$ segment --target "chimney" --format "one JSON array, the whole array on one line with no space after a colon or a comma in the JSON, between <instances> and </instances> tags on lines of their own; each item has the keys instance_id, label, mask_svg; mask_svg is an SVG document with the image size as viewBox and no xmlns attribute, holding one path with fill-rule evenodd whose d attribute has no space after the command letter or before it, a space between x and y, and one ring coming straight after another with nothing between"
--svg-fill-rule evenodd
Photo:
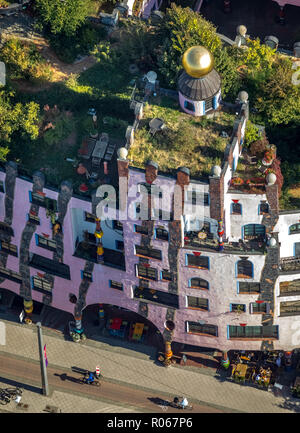
<instances>
[{"instance_id":1,"label":"chimney","mask_svg":"<svg viewBox=\"0 0 300 433\"><path fill-rule=\"evenodd\" d=\"M210 205L210 218L214 219L218 221L223 220L224 210L224 176L221 172L221 176L209 176L209 183Z\"/></svg>"},{"instance_id":2,"label":"chimney","mask_svg":"<svg viewBox=\"0 0 300 433\"><path fill-rule=\"evenodd\" d=\"M148 161L146 164L145 177L145 179L148 184L152 184L155 180L157 178L158 170L158 165L156 162L152 161Z\"/></svg>"},{"instance_id":3,"label":"chimney","mask_svg":"<svg viewBox=\"0 0 300 433\"><path fill-rule=\"evenodd\" d=\"M174 212L174 219L177 219L183 214L184 210L184 203L185 199L184 188L190 184L190 170L186 167L179 167L177 170L177 178L176 185L178 185L181 189L181 203L178 199L174 199L174 206L173 204Z\"/></svg>"}]
</instances>

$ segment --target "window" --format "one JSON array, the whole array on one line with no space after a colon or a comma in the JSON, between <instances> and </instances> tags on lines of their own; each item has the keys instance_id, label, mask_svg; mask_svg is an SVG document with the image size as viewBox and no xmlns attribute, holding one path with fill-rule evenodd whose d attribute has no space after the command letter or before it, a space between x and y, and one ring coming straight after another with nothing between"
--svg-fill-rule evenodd
<instances>
[{"instance_id":1,"label":"window","mask_svg":"<svg viewBox=\"0 0 300 433\"><path fill-rule=\"evenodd\" d=\"M20 284L22 283L22 278L20 274L6 268L0 266L0 277L13 281Z\"/></svg>"},{"instance_id":2,"label":"window","mask_svg":"<svg viewBox=\"0 0 300 433\"><path fill-rule=\"evenodd\" d=\"M250 303L250 313L253 314L264 314L269 312L269 303L265 302L254 302Z\"/></svg>"},{"instance_id":3,"label":"window","mask_svg":"<svg viewBox=\"0 0 300 433\"><path fill-rule=\"evenodd\" d=\"M155 231L155 238L158 239L166 241L170 240L169 239L169 234L167 230L163 228L156 228Z\"/></svg>"},{"instance_id":4,"label":"window","mask_svg":"<svg viewBox=\"0 0 300 433\"><path fill-rule=\"evenodd\" d=\"M35 254L30 253L30 257L29 266L51 274L63 278L70 280L70 269L68 265L61 263L57 261L46 258L46 257Z\"/></svg>"},{"instance_id":5,"label":"window","mask_svg":"<svg viewBox=\"0 0 300 433\"><path fill-rule=\"evenodd\" d=\"M265 226L260 224L249 224L244 226L244 239L247 240L258 239L263 240L265 237Z\"/></svg>"},{"instance_id":6,"label":"window","mask_svg":"<svg viewBox=\"0 0 300 433\"><path fill-rule=\"evenodd\" d=\"M253 278L253 263L246 259L243 259L237 262L237 278Z\"/></svg>"},{"instance_id":7,"label":"window","mask_svg":"<svg viewBox=\"0 0 300 433\"><path fill-rule=\"evenodd\" d=\"M293 234L300 233L300 224L294 224L290 226L289 229L289 234Z\"/></svg>"},{"instance_id":8,"label":"window","mask_svg":"<svg viewBox=\"0 0 300 433\"><path fill-rule=\"evenodd\" d=\"M238 293L241 294L256 294L260 292L260 283L252 282L239 282L238 285Z\"/></svg>"},{"instance_id":9,"label":"window","mask_svg":"<svg viewBox=\"0 0 300 433\"><path fill-rule=\"evenodd\" d=\"M278 325L264 326L238 326L228 325L228 339L235 338L240 339L247 338L256 340L265 339L278 339Z\"/></svg>"},{"instance_id":10,"label":"window","mask_svg":"<svg viewBox=\"0 0 300 433\"><path fill-rule=\"evenodd\" d=\"M76 304L77 302L77 298L75 294L70 293L69 296L69 302L72 302L70 303Z\"/></svg>"},{"instance_id":11,"label":"window","mask_svg":"<svg viewBox=\"0 0 300 433\"><path fill-rule=\"evenodd\" d=\"M195 112L195 108L194 104L186 100L184 102L184 108L189 111L194 112Z\"/></svg>"},{"instance_id":12,"label":"window","mask_svg":"<svg viewBox=\"0 0 300 433\"><path fill-rule=\"evenodd\" d=\"M172 281L172 275L170 271L166 270L162 270L161 275L161 279L165 281Z\"/></svg>"},{"instance_id":13,"label":"window","mask_svg":"<svg viewBox=\"0 0 300 433\"><path fill-rule=\"evenodd\" d=\"M191 296L187 296L187 304L188 308L193 308L207 311L209 310L208 305L208 299Z\"/></svg>"},{"instance_id":14,"label":"window","mask_svg":"<svg viewBox=\"0 0 300 433\"><path fill-rule=\"evenodd\" d=\"M12 228L9 224L2 222L0 222L0 232L2 232L8 235L13 237L14 236L14 232Z\"/></svg>"},{"instance_id":15,"label":"window","mask_svg":"<svg viewBox=\"0 0 300 433\"><path fill-rule=\"evenodd\" d=\"M37 246L47 249L51 251L56 251L56 241L52 240L40 235L35 234L36 242Z\"/></svg>"},{"instance_id":16,"label":"window","mask_svg":"<svg viewBox=\"0 0 300 433\"><path fill-rule=\"evenodd\" d=\"M116 220L113 220L113 229L116 230L123 232L123 225L120 221Z\"/></svg>"},{"instance_id":17,"label":"window","mask_svg":"<svg viewBox=\"0 0 300 433\"><path fill-rule=\"evenodd\" d=\"M282 282L280 282L280 296L299 295L300 293L300 279L297 279L297 280Z\"/></svg>"},{"instance_id":18,"label":"window","mask_svg":"<svg viewBox=\"0 0 300 433\"><path fill-rule=\"evenodd\" d=\"M205 112L211 110L213 107L213 98L215 97L212 97L205 100Z\"/></svg>"},{"instance_id":19,"label":"window","mask_svg":"<svg viewBox=\"0 0 300 433\"><path fill-rule=\"evenodd\" d=\"M288 302L284 302L280 303L280 316L289 316L300 315L300 301L286 301Z\"/></svg>"},{"instance_id":20,"label":"window","mask_svg":"<svg viewBox=\"0 0 300 433\"><path fill-rule=\"evenodd\" d=\"M0 241L0 250L8 254L12 255L16 257L18 257L18 253L17 246L12 244L8 242L2 241Z\"/></svg>"},{"instance_id":21,"label":"window","mask_svg":"<svg viewBox=\"0 0 300 433\"><path fill-rule=\"evenodd\" d=\"M217 337L218 335L218 327L215 325L205 324L201 324L197 322L187 321L186 324L186 332L192 334L197 334L211 336Z\"/></svg>"},{"instance_id":22,"label":"window","mask_svg":"<svg viewBox=\"0 0 300 433\"><path fill-rule=\"evenodd\" d=\"M40 225L40 219L36 214L30 213L28 214L27 215L27 221L28 221L33 224Z\"/></svg>"},{"instance_id":23,"label":"window","mask_svg":"<svg viewBox=\"0 0 300 433\"><path fill-rule=\"evenodd\" d=\"M166 210L160 209L158 209L152 208L152 220L164 220L169 221L173 219L173 212L170 212Z\"/></svg>"},{"instance_id":24,"label":"window","mask_svg":"<svg viewBox=\"0 0 300 433\"><path fill-rule=\"evenodd\" d=\"M207 290L209 289L209 285L208 281L205 280L201 278L195 277L196 278L191 278L191 280L189 282L189 287L192 288L199 289L203 289Z\"/></svg>"},{"instance_id":25,"label":"window","mask_svg":"<svg viewBox=\"0 0 300 433\"><path fill-rule=\"evenodd\" d=\"M117 240L115 241L116 245L116 249L119 250L123 251L124 249L124 242L119 240Z\"/></svg>"},{"instance_id":26,"label":"window","mask_svg":"<svg viewBox=\"0 0 300 433\"><path fill-rule=\"evenodd\" d=\"M298 243L294 243L294 256L296 257L300 257L300 242L296 242Z\"/></svg>"},{"instance_id":27,"label":"window","mask_svg":"<svg viewBox=\"0 0 300 433\"><path fill-rule=\"evenodd\" d=\"M137 266L136 264L137 273L137 277L146 279L158 281L157 274L157 269L153 268L146 264L145 265L139 264Z\"/></svg>"},{"instance_id":28,"label":"window","mask_svg":"<svg viewBox=\"0 0 300 433\"><path fill-rule=\"evenodd\" d=\"M123 289L123 284L113 280L109 280L109 282L110 288L111 288L122 291Z\"/></svg>"},{"instance_id":29,"label":"window","mask_svg":"<svg viewBox=\"0 0 300 433\"><path fill-rule=\"evenodd\" d=\"M84 213L85 221L89 222L96 223L96 218L98 218L94 215L85 211Z\"/></svg>"},{"instance_id":30,"label":"window","mask_svg":"<svg viewBox=\"0 0 300 433\"><path fill-rule=\"evenodd\" d=\"M198 204L205 205L209 205L209 194L201 191L193 190L188 190L186 194L186 199L188 203L192 203L193 205Z\"/></svg>"},{"instance_id":31,"label":"window","mask_svg":"<svg viewBox=\"0 0 300 433\"><path fill-rule=\"evenodd\" d=\"M35 193L31 191L29 191L29 198L31 203L36 205L44 207L51 211L57 212L57 201L53 199L49 198L44 195L46 194L41 192L39 193Z\"/></svg>"},{"instance_id":32,"label":"window","mask_svg":"<svg viewBox=\"0 0 300 433\"><path fill-rule=\"evenodd\" d=\"M138 256L153 259L162 260L162 255L161 250L156 249L142 246L136 245L135 246L135 254Z\"/></svg>"},{"instance_id":33,"label":"window","mask_svg":"<svg viewBox=\"0 0 300 433\"><path fill-rule=\"evenodd\" d=\"M209 269L209 257L204 256L200 256L196 255L186 254L186 262L187 266L192 267L194 267L204 269Z\"/></svg>"},{"instance_id":34,"label":"window","mask_svg":"<svg viewBox=\"0 0 300 433\"><path fill-rule=\"evenodd\" d=\"M178 295L149 288L140 286L134 288L133 294L134 298L142 299L144 301L148 301L162 306L166 306L178 309L179 305Z\"/></svg>"},{"instance_id":35,"label":"window","mask_svg":"<svg viewBox=\"0 0 300 433\"><path fill-rule=\"evenodd\" d=\"M81 270L81 278L87 280L91 282L93 281L92 273L87 271Z\"/></svg>"},{"instance_id":36,"label":"window","mask_svg":"<svg viewBox=\"0 0 300 433\"><path fill-rule=\"evenodd\" d=\"M52 294L52 285L47 279L36 276L34 276L31 281L32 287L32 289L40 292L46 294Z\"/></svg>"},{"instance_id":37,"label":"window","mask_svg":"<svg viewBox=\"0 0 300 433\"><path fill-rule=\"evenodd\" d=\"M233 312L246 312L246 305L244 304L239 304L234 303L230 304L230 311Z\"/></svg>"},{"instance_id":38,"label":"window","mask_svg":"<svg viewBox=\"0 0 300 433\"><path fill-rule=\"evenodd\" d=\"M3 181L0 181L0 193L4 193L5 192L4 183Z\"/></svg>"},{"instance_id":39,"label":"window","mask_svg":"<svg viewBox=\"0 0 300 433\"><path fill-rule=\"evenodd\" d=\"M148 228L144 226L134 225L134 231L137 233L144 235L148 235Z\"/></svg>"},{"instance_id":40,"label":"window","mask_svg":"<svg viewBox=\"0 0 300 433\"><path fill-rule=\"evenodd\" d=\"M269 207L268 203L264 202L261 202L259 206L259 214L261 215L270 213L269 212Z\"/></svg>"},{"instance_id":41,"label":"window","mask_svg":"<svg viewBox=\"0 0 300 433\"><path fill-rule=\"evenodd\" d=\"M241 215L242 213L242 205L239 203L232 203L231 206L231 214L236 215Z\"/></svg>"}]
</instances>

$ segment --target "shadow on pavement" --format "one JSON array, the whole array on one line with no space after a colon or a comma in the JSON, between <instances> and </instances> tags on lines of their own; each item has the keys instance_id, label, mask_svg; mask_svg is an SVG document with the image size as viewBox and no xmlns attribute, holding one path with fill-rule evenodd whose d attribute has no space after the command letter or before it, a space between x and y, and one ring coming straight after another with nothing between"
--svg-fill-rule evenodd
<instances>
[{"instance_id":1,"label":"shadow on pavement","mask_svg":"<svg viewBox=\"0 0 300 433\"><path fill-rule=\"evenodd\" d=\"M6 384L14 387L18 387L28 391L40 394L42 394L42 390L41 388L30 385L25 384L21 382L9 379L6 378L0 377L0 382L6 383Z\"/></svg>"},{"instance_id":2,"label":"shadow on pavement","mask_svg":"<svg viewBox=\"0 0 300 433\"><path fill-rule=\"evenodd\" d=\"M69 377L66 373L60 374L55 373L54 376L59 376L62 381L66 381L66 380L76 383L82 383L82 380L81 379L70 376Z\"/></svg>"}]
</instances>

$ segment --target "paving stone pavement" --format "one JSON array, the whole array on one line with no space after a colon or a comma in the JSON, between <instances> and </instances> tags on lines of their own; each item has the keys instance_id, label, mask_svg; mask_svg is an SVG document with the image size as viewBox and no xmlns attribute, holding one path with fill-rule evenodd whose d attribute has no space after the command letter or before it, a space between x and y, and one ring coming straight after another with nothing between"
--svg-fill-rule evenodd
<instances>
[{"instance_id":1,"label":"paving stone pavement","mask_svg":"<svg viewBox=\"0 0 300 433\"><path fill-rule=\"evenodd\" d=\"M115 350L111 352L109 344L106 350L96 345L91 344L92 340L88 340L89 344L78 344L44 333L44 342L47 346L47 354L49 365L70 368L74 366L94 371L98 364L105 378L137 387L146 388L153 391L153 396L157 396L158 391L174 395L185 395L192 400L208 403L213 406L218 406L236 411L255 413L261 413L292 412L279 406L284 403L283 397L274 397L273 393L245 386L241 386L227 381L222 382L211 376L182 368L173 367L167 368L157 365L146 355L136 358ZM37 333L35 325L30 326L13 324L6 322L6 345L0 346L0 351L32 359L38 361Z\"/></svg>"},{"instance_id":2,"label":"paving stone pavement","mask_svg":"<svg viewBox=\"0 0 300 433\"><path fill-rule=\"evenodd\" d=\"M48 413L44 410L47 404L58 408L58 412L65 413L141 413L138 410L109 403L102 401L82 397L66 392L54 391L52 395L48 397L42 396L39 394L23 388L21 403L28 405L28 409L24 410L17 408L17 403L13 400L6 405L0 406L0 412L29 413ZM0 381L0 388L11 388L12 386L4 382Z\"/></svg>"}]
</instances>

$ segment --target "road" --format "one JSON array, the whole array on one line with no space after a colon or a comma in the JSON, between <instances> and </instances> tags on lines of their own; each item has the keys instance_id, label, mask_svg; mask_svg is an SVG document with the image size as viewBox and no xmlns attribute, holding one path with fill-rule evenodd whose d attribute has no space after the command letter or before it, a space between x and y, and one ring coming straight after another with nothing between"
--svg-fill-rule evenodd
<instances>
[{"instance_id":1,"label":"road","mask_svg":"<svg viewBox=\"0 0 300 433\"><path fill-rule=\"evenodd\" d=\"M143 412L156 413L164 412L157 403L150 400L152 399L169 399L160 393L155 393L135 388L114 383L104 378L101 382L101 387L77 383L78 379L83 377L71 370L53 366L50 363L47 368L50 392L56 390L71 392L90 398L107 400L117 403L122 403L127 402L129 406L135 407ZM40 365L35 361L19 359L3 352L0 355L0 374L3 378L13 380L22 387L22 384L26 384L36 388L41 388L41 382ZM193 408L192 413L222 413L222 411L207 405L193 404ZM177 413L182 411L168 407L168 413Z\"/></svg>"}]
</instances>

